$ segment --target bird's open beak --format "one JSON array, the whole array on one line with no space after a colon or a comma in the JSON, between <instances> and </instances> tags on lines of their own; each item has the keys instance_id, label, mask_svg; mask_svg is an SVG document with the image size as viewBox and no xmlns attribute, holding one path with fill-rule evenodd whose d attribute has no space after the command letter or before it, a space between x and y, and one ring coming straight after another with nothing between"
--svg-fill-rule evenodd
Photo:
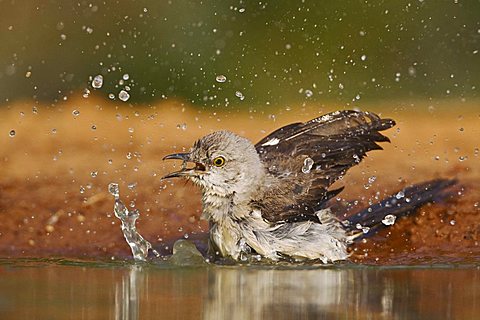
<instances>
[{"instance_id":1,"label":"bird's open beak","mask_svg":"<svg viewBox=\"0 0 480 320\"><path fill-rule=\"evenodd\" d=\"M174 159L182 160L182 169L168 174L160 179L166 179L175 177L190 176L195 176L201 173L205 172L205 167L203 164L195 162L190 159L190 153L178 153L174 154L171 154L164 157L163 160ZM187 168L187 163L190 162L196 165L192 168Z\"/></svg>"}]
</instances>

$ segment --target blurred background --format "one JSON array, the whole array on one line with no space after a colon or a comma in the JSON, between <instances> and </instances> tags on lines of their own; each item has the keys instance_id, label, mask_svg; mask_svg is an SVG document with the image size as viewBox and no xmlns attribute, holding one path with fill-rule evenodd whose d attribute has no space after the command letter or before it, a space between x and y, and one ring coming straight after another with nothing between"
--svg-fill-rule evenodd
<instances>
[{"instance_id":1,"label":"blurred background","mask_svg":"<svg viewBox=\"0 0 480 320\"><path fill-rule=\"evenodd\" d=\"M33 1L0 0L0 104L22 99L51 103L67 99L73 93L92 94L107 99L118 99L121 89L129 94L129 103L152 103L161 99L181 99L198 106L243 109L272 106L286 108L293 104L332 101L343 106L355 106L364 101L383 99L419 99L458 98L464 100L478 96L477 89L480 84L480 2L475 0L429 1L425 0L339 1L212 1L146 1L77 1L61 0ZM102 91L94 92L91 82L96 75L103 75Z\"/></svg>"}]
</instances>

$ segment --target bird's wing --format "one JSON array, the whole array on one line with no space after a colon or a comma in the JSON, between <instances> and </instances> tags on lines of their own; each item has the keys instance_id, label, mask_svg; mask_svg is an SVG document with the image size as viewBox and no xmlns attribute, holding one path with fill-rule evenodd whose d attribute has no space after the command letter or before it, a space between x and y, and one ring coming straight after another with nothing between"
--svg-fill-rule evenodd
<instances>
[{"instance_id":1,"label":"bird's wing","mask_svg":"<svg viewBox=\"0 0 480 320\"><path fill-rule=\"evenodd\" d=\"M283 127L273 132L255 145L256 149L272 178L272 183L268 185L263 196L253 203L262 210L263 217L271 222L309 220L316 219L315 211L322 209L327 201L339 193L343 189L328 190L333 183L344 175L349 168L359 163L369 150L382 149L377 142L389 142L388 138L379 132L394 127L395 123L392 119L382 119L374 113L346 110L327 114L304 123L294 123Z\"/></svg>"}]
</instances>

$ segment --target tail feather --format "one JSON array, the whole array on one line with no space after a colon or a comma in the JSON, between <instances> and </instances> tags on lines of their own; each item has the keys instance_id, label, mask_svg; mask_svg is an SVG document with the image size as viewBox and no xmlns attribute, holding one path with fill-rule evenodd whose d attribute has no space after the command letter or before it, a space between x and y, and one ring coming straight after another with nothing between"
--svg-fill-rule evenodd
<instances>
[{"instance_id":1,"label":"tail feather","mask_svg":"<svg viewBox=\"0 0 480 320\"><path fill-rule=\"evenodd\" d=\"M436 179L408 187L400 191L396 194L353 215L347 219L345 228L350 231L361 229L366 231L354 239L357 241L372 236L379 231L389 226L389 223L382 223L386 216L391 215L396 219L415 213L416 210L423 205L430 202L438 202L454 194L450 187L456 185L458 180Z\"/></svg>"}]
</instances>

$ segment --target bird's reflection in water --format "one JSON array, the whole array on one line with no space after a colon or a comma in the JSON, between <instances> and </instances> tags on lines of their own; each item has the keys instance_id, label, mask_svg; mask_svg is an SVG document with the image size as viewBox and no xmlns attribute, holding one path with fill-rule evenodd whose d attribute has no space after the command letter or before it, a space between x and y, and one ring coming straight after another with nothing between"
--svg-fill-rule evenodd
<instances>
[{"instance_id":1,"label":"bird's reflection in water","mask_svg":"<svg viewBox=\"0 0 480 320\"><path fill-rule=\"evenodd\" d=\"M160 268L144 266L132 266L123 272L121 277L117 277L114 285L115 319L140 319L152 317L162 319L306 319L379 318L385 319L402 318L468 318L480 312L480 304L476 303L480 298L480 269L433 268L388 268L346 267L311 269L301 268L280 269L237 266L233 267L219 266L176 268Z\"/></svg>"},{"instance_id":2,"label":"bird's reflection in water","mask_svg":"<svg viewBox=\"0 0 480 320\"><path fill-rule=\"evenodd\" d=\"M243 270L220 269L210 271L208 298L205 303L204 314L204 319L247 319L272 318L276 319L315 318L335 314L335 308L347 302L349 292L345 286L351 283L352 272L329 270Z\"/></svg>"},{"instance_id":3,"label":"bird's reflection in water","mask_svg":"<svg viewBox=\"0 0 480 320\"><path fill-rule=\"evenodd\" d=\"M480 311L480 306L470 303L480 298L480 293L475 288L480 279L480 271L442 270L395 269L385 270L368 268L299 270L264 270L216 268L209 271L208 297L204 301L204 319L296 319L379 318L383 319L412 317L443 318L454 318L458 314L470 315ZM441 305L434 301L442 301Z\"/></svg>"}]
</instances>

